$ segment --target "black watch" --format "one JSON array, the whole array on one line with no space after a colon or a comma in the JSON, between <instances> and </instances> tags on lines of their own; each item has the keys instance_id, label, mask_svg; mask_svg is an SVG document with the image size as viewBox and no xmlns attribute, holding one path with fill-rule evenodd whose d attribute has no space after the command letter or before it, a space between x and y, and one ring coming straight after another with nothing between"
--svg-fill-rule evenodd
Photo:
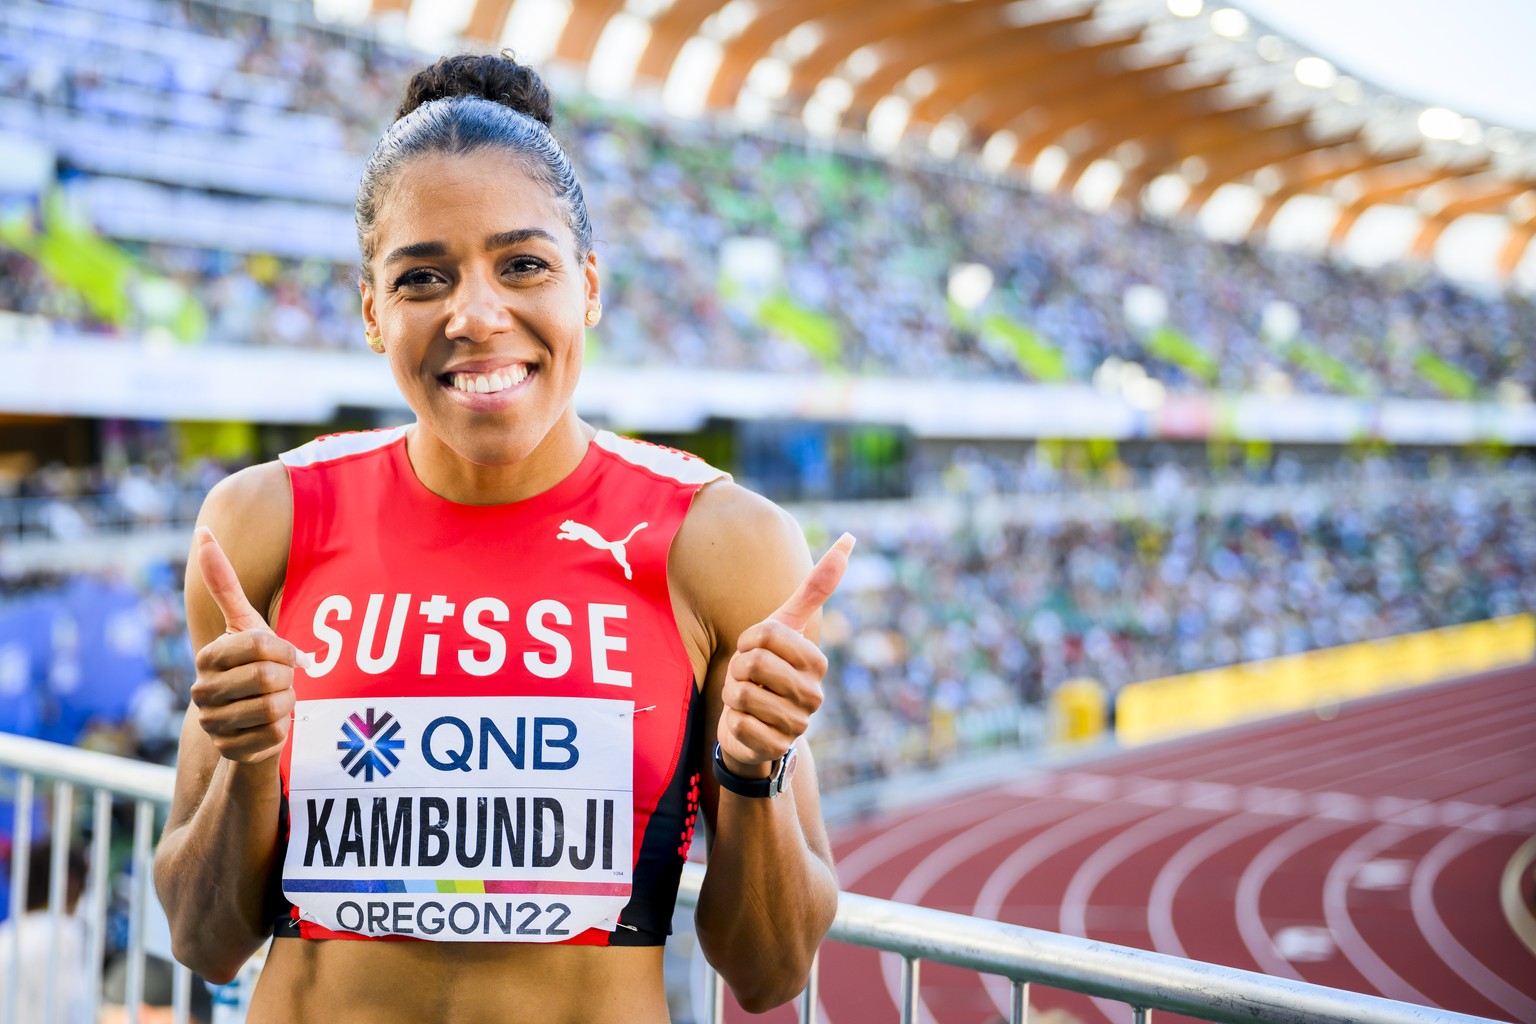
<instances>
[{"instance_id":1,"label":"black watch","mask_svg":"<svg viewBox=\"0 0 1536 1024\"><path fill-rule=\"evenodd\" d=\"M718 784L723 788L744 797L761 798L774 798L785 789L793 776L797 760L797 753L793 744L779 760L777 769L765 778L747 778L735 774L725 765L721 748L717 741L713 754L713 775Z\"/></svg>"}]
</instances>

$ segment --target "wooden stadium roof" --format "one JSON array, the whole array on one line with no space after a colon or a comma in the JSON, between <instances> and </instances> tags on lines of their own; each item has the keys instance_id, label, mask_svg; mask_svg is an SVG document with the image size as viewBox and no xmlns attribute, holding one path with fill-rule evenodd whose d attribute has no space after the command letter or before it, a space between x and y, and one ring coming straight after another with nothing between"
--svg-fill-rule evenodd
<instances>
[{"instance_id":1,"label":"wooden stadium roof","mask_svg":"<svg viewBox=\"0 0 1536 1024\"><path fill-rule=\"evenodd\" d=\"M695 110L753 110L800 118L823 133L870 131L871 144L969 151L995 171L1036 169L1035 181L1065 192L1095 181L1100 203L1192 217L1226 185L1237 185L1251 233L1270 231L1295 196L1317 196L1310 209L1329 219L1316 232L1327 245L1341 246L1360 220L1381 205L1412 211L1417 217L1404 255L1426 257L1458 218L1480 213L1484 234L1496 238L1491 259L1498 275L1508 277L1524 257L1536 230L1536 138L1374 90L1229 7L1184 0L627 0L475 0L463 35L486 44L521 46L505 32L517 4L569 11L552 35L549 57L576 68L633 60L632 91L656 93L687 64ZM374 11L403 10L407 0L374 0ZM623 29L628 50L604 40Z\"/></svg>"}]
</instances>

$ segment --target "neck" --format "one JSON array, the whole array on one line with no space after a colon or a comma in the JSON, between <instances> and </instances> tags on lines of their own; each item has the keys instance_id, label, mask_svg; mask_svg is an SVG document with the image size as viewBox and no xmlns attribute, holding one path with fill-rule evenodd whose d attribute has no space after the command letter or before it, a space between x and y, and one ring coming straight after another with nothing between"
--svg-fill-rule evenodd
<instances>
[{"instance_id":1,"label":"neck","mask_svg":"<svg viewBox=\"0 0 1536 1024\"><path fill-rule=\"evenodd\" d=\"M527 457L505 464L479 464L466 459L418 423L408 434L406 452L417 477L426 488L441 497L460 504L477 505L504 504L524 500L545 492L574 472L584 457L596 430L581 421L570 407Z\"/></svg>"}]
</instances>

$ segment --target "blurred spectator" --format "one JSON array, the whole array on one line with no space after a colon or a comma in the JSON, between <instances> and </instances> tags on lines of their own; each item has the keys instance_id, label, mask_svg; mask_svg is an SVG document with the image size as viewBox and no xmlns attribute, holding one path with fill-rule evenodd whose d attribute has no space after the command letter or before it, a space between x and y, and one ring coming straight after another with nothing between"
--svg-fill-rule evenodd
<instances>
[{"instance_id":1,"label":"blurred spectator","mask_svg":"<svg viewBox=\"0 0 1536 1024\"><path fill-rule=\"evenodd\" d=\"M592 358L618 365L653 363L785 371L1027 379L1047 371L1019 357L997 319L1033 331L1067 380L1089 383L1113 360L1129 361L1171 389L1527 399L1536 388L1536 306L1529 295L1478 295L1418 266L1361 271L1324 259L1211 241L1189 228L1082 211L1070 202L959 167L949 171L834 153L703 123L657 121L567 95L556 129L581 169L602 259L607 317ZM148 0L135 8L177 41L153 55L121 48L112 19L98 12L77 24L91 44L62 43L41 26L73 4L25 0L35 18L0 31L15 66L0 66L0 92L44 111L83 116L78 132L101 131L109 148L124 123L176 134L175 144L227 165L231 142L253 143L268 158L274 141L331 160L330 170L286 160L260 197L243 178L227 193L149 183L130 190L137 208L125 245L143 267L190 287L207 312L209 342L330 348L358 346L356 272L349 260L347 193L416 55L355 30L341 33L205 4ZM830 348L814 351L790 329L737 300L726 277L725 245L743 237L776 245L782 267L770 289L796 310L832 326ZM307 238L311 249L273 257L248 240L226 250L181 244L189 195L230 225L262 222L261 200L284 200L282 246ZM47 315L90 331L100 328L77 300L22 257L0 257L0 308ZM1148 325L1127 322L1126 295L1135 285L1156 289L1171 327L1200 355L1193 362L1147 344ZM947 293L950 268L973 261L990 267L996 284L975 314L956 315ZM126 182L137 171L69 170L70 187L88 203L96 182ZM1294 329L1277 336L1266 312L1278 301L1297 313ZM127 201L120 190L100 193L108 206Z\"/></svg>"},{"instance_id":2,"label":"blurred spectator","mask_svg":"<svg viewBox=\"0 0 1536 1024\"><path fill-rule=\"evenodd\" d=\"M56 977L55 1002L58 1016L53 1019L69 1024L91 1024L89 992L95 973L90 961L85 919L75 915L86 877L86 862L79 852L71 849L66 857L67 873L64 907L56 931L48 908L51 873L52 845L46 842L33 845L28 854L28 880L24 914L20 921L8 920L0 923L0 977L20 948L16 992L18 1021L44 1021L47 1001L47 981ZM59 956L50 969L50 956L56 942Z\"/></svg>"}]
</instances>

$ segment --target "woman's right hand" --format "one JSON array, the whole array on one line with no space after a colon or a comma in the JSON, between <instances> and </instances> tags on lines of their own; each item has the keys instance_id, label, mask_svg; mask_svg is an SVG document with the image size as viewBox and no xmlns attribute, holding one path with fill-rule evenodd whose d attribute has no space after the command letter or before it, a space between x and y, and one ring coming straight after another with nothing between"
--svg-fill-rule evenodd
<instances>
[{"instance_id":1,"label":"woman's right hand","mask_svg":"<svg viewBox=\"0 0 1536 1024\"><path fill-rule=\"evenodd\" d=\"M198 723L223 759L253 765L280 753L288 735L294 703L293 672L302 655L293 644L277 636L247 598L233 567L206 525L196 531L196 559L204 584L224 617L226 630L196 654L197 678L191 689L191 701L197 709Z\"/></svg>"}]
</instances>

